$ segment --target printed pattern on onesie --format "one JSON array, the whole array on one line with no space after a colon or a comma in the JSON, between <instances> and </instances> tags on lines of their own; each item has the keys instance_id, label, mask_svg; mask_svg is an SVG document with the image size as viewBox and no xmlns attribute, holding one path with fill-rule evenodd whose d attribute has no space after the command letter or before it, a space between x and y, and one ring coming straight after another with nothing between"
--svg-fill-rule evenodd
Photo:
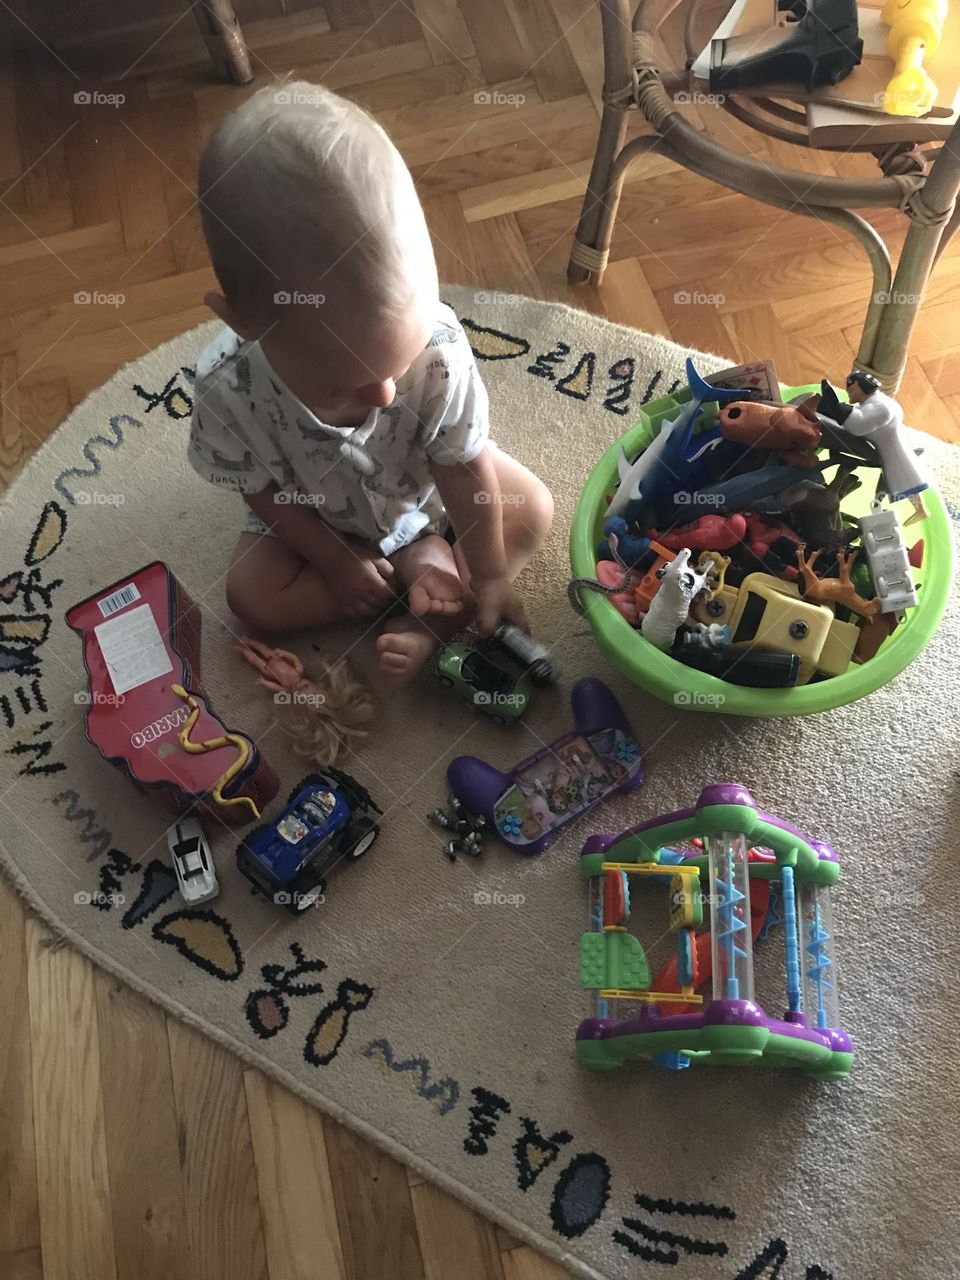
<instances>
[{"instance_id":1,"label":"printed pattern on onesie","mask_svg":"<svg viewBox=\"0 0 960 1280\"><path fill-rule=\"evenodd\" d=\"M278 501L309 503L331 527L379 546L383 555L389 555L426 531L444 532L447 518L429 467L470 462L482 450L489 434L488 399L468 340L452 309L440 303L435 329L427 346L398 382L395 399L387 409L374 409L358 427L336 427L323 422L279 380L260 347L225 327L203 351L197 365L195 404L188 451L189 462L203 479L241 494L262 492L272 481L280 489Z\"/></svg>"}]
</instances>

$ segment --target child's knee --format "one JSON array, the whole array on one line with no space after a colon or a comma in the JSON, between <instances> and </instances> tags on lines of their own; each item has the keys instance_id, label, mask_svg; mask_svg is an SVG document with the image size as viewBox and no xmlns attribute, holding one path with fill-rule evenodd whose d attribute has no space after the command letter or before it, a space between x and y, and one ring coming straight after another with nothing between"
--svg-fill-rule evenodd
<instances>
[{"instance_id":1,"label":"child's knee","mask_svg":"<svg viewBox=\"0 0 960 1280\"><path fill-rule=\"evenodd\" d=\"M272 584L276 582L275 576L256 572L252 559L240 556L230 565L225 584L226 601L232 613L249 628L264 632L283 630L283 625L278 594Z\"/></svg>"},{"instance_id":2,"label":"child's knee","mask_svg":"<svg viewBox=\"0 0 960 1280\"><path fill-rule=\"evenodd\" d=\"M522 500L516 503L514 510L516 521L525 541L535 548L540 546L548 536L552 525L554 514L554 502L551 492L539 478L530 473L529 482L519 496Z\"/></svg>"},{"instance_id":3,"label":"child's knee","mask_svg":"<svg viewBox=\"0 0 960 1280\"><path fill-rule=\"evenodd\" d=\"M247 626L256 630L270 630L269 619L271 613L269 601L265 601L263 592L254 590L253 584L238 566L230 566L225 585L225 593L227 604L232 613Z\"/></svg>"}]
</instances>

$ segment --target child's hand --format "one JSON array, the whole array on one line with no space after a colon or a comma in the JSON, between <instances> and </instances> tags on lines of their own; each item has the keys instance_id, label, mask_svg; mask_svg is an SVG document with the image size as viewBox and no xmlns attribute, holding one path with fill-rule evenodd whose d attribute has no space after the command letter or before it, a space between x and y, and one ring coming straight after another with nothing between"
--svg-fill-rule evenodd
<instances>
[{"instance_id":1,"label":"child's hand","mask_svg":"<svg viewBox=\"0 0 960 1280\"><path fill-rule=\"evenodd\" d=\"M477 626L481 635L490 635L502 621L510 622L529 633L529 626L522 603L509 577L503 575L487 579L473 579L471 584L477 603Z\"/></svg>"},{"instance_id":2,"label":"child's hand","mask_svg":"<svg viewBox=\"0 0 960 1280\"><path fill-rule=\"evenodd\" d=\"M340 545L334 554L328 583L350 616L368 617L378 615L397 598L394 588L394 569L390 562L370 549L349 542Z\"/></svg>"}]
</instances>

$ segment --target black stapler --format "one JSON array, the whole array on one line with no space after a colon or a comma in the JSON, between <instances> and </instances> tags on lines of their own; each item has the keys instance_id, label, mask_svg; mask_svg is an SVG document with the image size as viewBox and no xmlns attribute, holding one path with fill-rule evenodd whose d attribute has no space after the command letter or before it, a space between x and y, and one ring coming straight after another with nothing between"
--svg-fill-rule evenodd
<instances>
[{"instance_id":1,"label":"black stapler","mask_svg":"<svg viewBox=\"0 0 960 1280\"><path fill-rule=\"evenodd\" d=\"M722 93L770 85L797 85L808 91L838 83L861 62L863 43L858 33L856 0L772 0L772 24L768 31L712 40L709 84L712 91Z\"/></svg>"}]
</instances>

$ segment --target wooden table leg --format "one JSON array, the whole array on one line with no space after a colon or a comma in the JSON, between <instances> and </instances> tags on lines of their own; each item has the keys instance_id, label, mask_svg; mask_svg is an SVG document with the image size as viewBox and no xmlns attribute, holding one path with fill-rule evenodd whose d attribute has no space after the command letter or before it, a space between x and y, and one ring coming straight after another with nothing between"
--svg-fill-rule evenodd
<instances>
[{"instance_id":1,"label":"wooden table leg","mask_svg":"<svg viewBox=\"0 0 960 1280\"><path fill-rule=\"evenodd\" d=\"M201 32L217 71L222 79L242 84L250 82L253 78L249 55L240 26L230 0L191 0L191 5Z\"/></svg>"}]
</instances>

